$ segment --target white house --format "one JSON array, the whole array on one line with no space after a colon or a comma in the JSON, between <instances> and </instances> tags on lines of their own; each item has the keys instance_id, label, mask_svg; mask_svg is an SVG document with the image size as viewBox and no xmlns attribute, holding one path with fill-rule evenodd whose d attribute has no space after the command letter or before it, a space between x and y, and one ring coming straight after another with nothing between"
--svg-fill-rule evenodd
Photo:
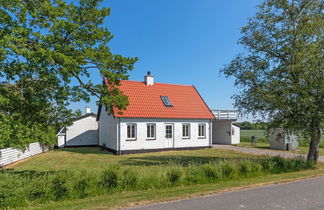
<instances>
[{"instance_id":1,"label":"white house","mask_svg":"<svg viewBox=\"0 0 324 210\"><path fill-rule=\"evenodd\" d=\"M237 119L237 111L231 110L212 110L213 113L216 119L213 121L212 136L212 140L213 144L239 144L240 142L240 127L236 125L234 123Z\"/></svg>"},{"instance_id":2,"label":"white house","mask_svg":"<svg viewBox=\"0 0 324 210\"><path fill-rule=\"evenodd\" d=\"M153 151L187 149L195 149L212 147L212 122L215 118L213 114L208 107L194 86L188 85L182 85L155 83L149 71L143 82L135 81L121 81L119 88L124 94L128 96L129 104L126 109L120 114L116 108L113 114L107 113L107 109L103 106L99 106L97 119L99 122L99 146L107 149L115 154L122 154Z\"/></svg>"},{"instance_id":3,"label":"white house","mask_svg":"<svg viewBox=\"0 0 324 210\"><path fill-rule=\"evenodd\" d=\"M58 132L57 137L57 143L58 147L79 146L97 146L98 144L98 123L96 120L97 115L91 112L90 108L86 106L86 114L74 120L72 125L65 127L64 127Z\"/></svg>"}]
</instances>

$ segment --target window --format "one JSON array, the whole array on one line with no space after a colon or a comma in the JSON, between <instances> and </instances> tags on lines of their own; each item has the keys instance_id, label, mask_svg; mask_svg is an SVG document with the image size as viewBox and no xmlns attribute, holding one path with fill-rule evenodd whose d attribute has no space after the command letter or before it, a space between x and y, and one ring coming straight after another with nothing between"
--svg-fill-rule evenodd
<instances>
[{"instance_id":1,"label":"window","mask_svg":"<svg viewBox=\"0 0 324 210\"><path fill-rule=\"evenodd\" d=\"M182 137L185 138L190 138L190 124L182 124Z\"/></svg>"},{"instance_id":2,"label":"window","mask_svg":"<svg viewBox=\"0 0 324 210\"><path fill-rule=\"evenodd\" d=\"M198 127L198 137L203 138L207 137L206 136L206 128L205 124L199 124Z\"/></svg>"},{"instance_id":3,"label":"window","mask_svg":"<svg viewBox=\"0 0 324 210\"><path fill-rule=\"evenodd\" d=\"M172 138L173 134L173 128L172 130L173 126L171 125L166 125L165 129L166 127L166 138Z\"/></svg>"},{"instance_id":4,"label":"window","mask_svg":"<svg viewBox=\"0 0 324 210\"><path fill-rule=\"evenodd\" d=\"M155 124L147 124L147 139L155 139L155 132L156 128Z\"/></svg>"},{"instance_id":5,"label":"window","mask_svg":"<svg viewBox=\"0 0 324 210\"><path fill-rule=\"evenodd\" d=\"M136 124L127 124L127 139L136 139Z\"/></svg>"},{"instance_id":6,"label":"window","mask_svg":"<svg viewBox=\"0 0 324 210\"><path fill-rule=\"evenodd\" d=\"M168 97L169 96L161 96L161 98L165 106L172 107L173 106Z\"/></svg>"}]
</instances>

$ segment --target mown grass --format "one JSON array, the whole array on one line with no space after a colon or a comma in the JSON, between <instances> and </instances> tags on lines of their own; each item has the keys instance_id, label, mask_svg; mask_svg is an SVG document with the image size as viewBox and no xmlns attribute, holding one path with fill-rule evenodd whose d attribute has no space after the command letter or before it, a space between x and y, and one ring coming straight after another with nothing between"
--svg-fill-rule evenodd
<instances>
[{"instance_id":1,"label":"mown grass","mask_svg":"<svg viewBox=\"0 0 324 210\"><path fill-rule=\"evenodd\" d=\"M124 193L150 191L196 186L226 182L233 182L237 180L253 179L274 174L289 173L312 168L301 159L285 159L277 157L265 157L246 155L230 151L214 149L208 149L193 151L184 151L152 153L137 155L114 156L100 151L95 148L72 148L62 151L52 151L19 163L0 173L0 208L13 207L26 207L55 202L65 202L104 195L108 197L117 194Z\"/></svg>"}]
</instances>

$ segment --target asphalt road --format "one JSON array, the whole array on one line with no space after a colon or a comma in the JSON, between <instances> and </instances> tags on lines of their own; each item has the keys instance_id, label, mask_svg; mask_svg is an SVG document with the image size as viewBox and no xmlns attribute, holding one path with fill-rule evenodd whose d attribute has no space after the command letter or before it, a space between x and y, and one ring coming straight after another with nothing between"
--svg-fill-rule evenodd
<instances>
[{"instance_id":1,"label":"asphalt road","mask_svg":"<svg viewBox=\"0 0 324 210\"><path fill-rule=\"evenodd\" d=\"M143 206L132 208L138 210L160 210L165 209L188 210L195 210L200 209L209 210L213 209L222 210L262 210L285 209L289 210L294 209L299 209L324 210L324 177L309 179L295 182L261 187L212 195L196 198L150 205L148 206Z\"/></svg>"}]
</instances>

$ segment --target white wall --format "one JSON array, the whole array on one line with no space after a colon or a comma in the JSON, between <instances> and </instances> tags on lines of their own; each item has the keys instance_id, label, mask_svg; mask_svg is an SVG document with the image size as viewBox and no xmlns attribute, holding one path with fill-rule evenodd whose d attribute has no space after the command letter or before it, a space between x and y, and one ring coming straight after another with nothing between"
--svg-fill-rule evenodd
<instances>
[{"instance_id":1,"label":"white wall","mask_svg":"<svg viewBox=\"0 0 324 210\"><path fill-rule=\"evenodd\" d=\"M104 106L102 106L99 122L99 144L100 146L104 146L110 148L114 150L117 150L118 130L119 119L113 117L113 115L108 115Z\"/></svg>"},{"instance_id":2,"label":"white wall","mask_svg":"<svg viewBox=\"0 0 324 210\"><path fill-rule=\"evenodd\" d=\"M16 161L21 160L34 155L39 154L48 150L38 142L36 142L28 145L27 149L24 151L19 150L11 148L1 149L0 152L0 167L6 165L7 165Z\"/></svg>"},{"instance_id":3,"label":"white wall","mask_svg":"<svg viewBox=\"0 0 324 210\"><path fill-rule=\"evenodd\" d=\"M240 142L240 127L236 126L237 125L232 124L232 130L234 131L234 135L232 135L231 144L239 144Z\"/></svg>"},{"instance_id":4,"label":"white wall","mask_svg":"<svg viewBox=\"0 0 324 210\"><path fill-rule=\"evenodd\" d=\"M68 127L67 126L66 135L66 146L75 146L94 145L98 145L98 124L95 116L88 116L75 121L74 121L72 125Z\"/></svg>"},{"instance_id":5,"label":"white wall","mask_svg":"<svg viewBox=\"0 0 324 210\"><path fill-rule=\"evenodd\" d=\"M207 147L211 145L210 136L210 127L211 121L207 120L198 120L164 119L141 119L125 118L121 118L120 128L121 142L120 144L121 150L131 150L154 149L162 149L166 148L168 140L165 137L165 124L173 124L174 126L173 134L174 139L171 145L171 148L197 147ZM137 133L136 140L127 140L127 123L136 123L137 129ZM147 134L147 123L156 123L156 140L149 140L146 138ZM182 138L182 123L190 123L190 138L186 139ZM198 138L198 123L206 123L206 138Z\"/></svg>"},{"instance_id":6,"label":"white wall","mask_svg":"<svg viewBox=\"0 0 324 210\"><path fill-rule=\"evenodd\" d=\"M212 127L213 141L211 141L215 144L231 144L231 137L232 121L226 120L216 120L214 121L213 122L213 129Z\"/></svg>"}]
</instances>

